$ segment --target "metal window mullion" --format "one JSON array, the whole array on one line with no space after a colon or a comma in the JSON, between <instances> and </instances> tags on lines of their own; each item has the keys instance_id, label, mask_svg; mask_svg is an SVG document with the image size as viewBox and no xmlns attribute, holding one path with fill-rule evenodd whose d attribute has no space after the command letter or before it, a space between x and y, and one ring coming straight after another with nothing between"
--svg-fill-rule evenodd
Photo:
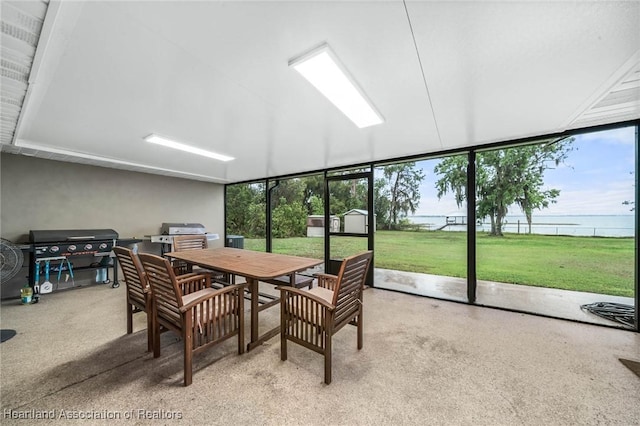
<instances>
[{"instance_id":1,"label":"metal window mullion","mask_svg":"<svg viewBox=\"0 0 640 426\"><path fill-rule=\"evenodd\" d=\"M468 154L467 177L466 197L467 201L467 292L468 302L473 304L476 300L477 274L476 276L476 231L475 227L476 219L476 154L473 149Z\"/></svg>"},{"instance_id":2,"label":"metal window mullion","mask_svg":"<svg viewBox=\"0 0 640 426\"><path fill-rule=\"evenodd\" d=\"M640 139L640 125L636 125L635 128L635 203L635 247L634 251L635 265L634 272L635 294L635 308L634 312L635 324L635 331L640 333L640 284L638 278L638 268L639 258L638 241L639 237L638 224L639 216L638 209L638 205L640 190L638 186L639 179L638 178L638 174Z\"/></svg>"}]
</instances>

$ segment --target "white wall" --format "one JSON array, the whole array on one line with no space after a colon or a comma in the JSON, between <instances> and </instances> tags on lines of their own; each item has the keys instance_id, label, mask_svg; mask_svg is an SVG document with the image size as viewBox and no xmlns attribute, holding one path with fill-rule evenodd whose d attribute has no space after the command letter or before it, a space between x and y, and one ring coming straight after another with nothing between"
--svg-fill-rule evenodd
<instances>
[{"instance_id":1,"label":"white wall","mask_svg":"<svg viewBox=\"0 0 640 426\"><path fill-rule=\"evenodd\" d=\"M224 244L224 187L218 184L76 164L3 153L0 158L0 236L16 243L28 241L29 230L106 228L116 230L121 238L134 237L140 238L146 235L159 234L162 222L190 222L203 224L207 231L220 234L219 246ZM16 278L23 284L26 273L20 272ZM147 251L153 251L155 245L145 244ZM2 288L3 294L6 286L3 282Z\"/></svg>"}]
</instances>

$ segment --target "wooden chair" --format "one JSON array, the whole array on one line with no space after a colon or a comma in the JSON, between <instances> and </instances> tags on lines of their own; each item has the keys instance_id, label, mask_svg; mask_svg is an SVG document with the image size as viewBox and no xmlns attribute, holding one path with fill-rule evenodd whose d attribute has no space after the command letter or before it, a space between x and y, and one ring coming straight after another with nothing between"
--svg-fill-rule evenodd
<instances>
[{"instance_id":1,"label":"wooden chair","mask_svg":"<svg viewBox=\"0 0 640 426\"><path fill-rule=\"evenodd\" d=\"M152 326L151 297L150 288L144 276L144 271L137 255L130 249L124 247L116 246L113 250L118 260L121 269L123 273L126 286L127 316L127 334L131 334L133 330L133 313L143 311L147 318L147 336L148 344L147 351L151 351L153 342Z\"/></svg>"},{"instance_id":2,"label":"wooden chair","mask_svg":"<svg viewBox=\"0 0 640 426\"><path fill-rule=\"evenodd\" d=\"M338 275L317 274L318 286L308 290L285 286L278 287L281 293L281 360L287 360L287 341L293 342L324 355L325 363L325 383L330 385L332 377L331 369L332 363L332 336L347 324L357 325L357 346L360 350L363 345L363 327L362 310L364 282L372 259L372 252L368 251L360 254L345 258L342 263Z\"/></svg>"},{"instance_id":3,"label":"wooden chair","mask_svg":"<svg viewBox=\"0 0 640 426\"><path fill-rule=\"evenodd\" d=\"M208 248L208 245L206 235L177 235L173 237L172 247L172 251L179 252L189 250L196 250ZM193 266L179 259L175 259L172 264L174 268L174 272L178 275L195 272L199 274L208 273L206 274L211 274L212 281L221 280L228 282L232 281L228 276L221 272L198 268L194 271Z\"/></svg>"},{"instance_id":4,"label":"wooden chair","mask_svg":"<svg viewBox=\"0 0 640 426\"><path fill-rule=\"evenodd\" d=\"M207 240L205 235L174 235L172 243L172 251L178 252L188 250L201 249L205 249L208 247ZM174 272L178 275L180 275L193 272L193 266L181 260L175 259L172 264L174 268Z\"/></svg>"},{"instance_id":5,"label":"wooden chair","mask_svg":"<svg viewBox=\"0 0 640 426\"><path fill-rule=\"evenodd\" d=\"M238 336L238 353L242 354L244 350L244 284L231 285L218 290L210 288L210 276L193 274L177 277L170 263L167 259L151 254L140 254L139 256L151 289L153 300L152 306L153 350L155 359L160 356L159 327L164 327L180 335L183 341L184 363L184 386L192 384L192 356L207 348L234 336Z\"/></svg>"}]
</instances>

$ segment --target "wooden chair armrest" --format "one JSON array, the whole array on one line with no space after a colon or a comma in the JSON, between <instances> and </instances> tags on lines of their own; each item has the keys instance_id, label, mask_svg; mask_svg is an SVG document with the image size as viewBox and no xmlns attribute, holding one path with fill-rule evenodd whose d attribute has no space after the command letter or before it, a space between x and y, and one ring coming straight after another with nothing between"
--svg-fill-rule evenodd
<instances>
[{"instance_id":1,"label":"wooden chair armrest","mask_svg":"<svg viewBox=\"0 0 640 426\"><path fill-rule=\"evenodd\" d=\"M182 275L176 276L176 280L179 282L194 280L202 279L206 279L208 275L206 274L187 273Z\"/></svg>"},{"instance_id":2,"label":"wooden chair armrest","mask_svg":"<svg viewBox=\"0 0 640 426\"><path fill-rule=\"evenodd\" d=\"M140 276L140 280L142 287L143 292L145 295L151 292L151 288L146 276L146 272L144 271L142 271Z\"/></svg>"},{"instance_id":3,"label":"wooden chair armrest","mask_svg":"<svg viewBox=\"0 0 640 426\"><path fill-rule=\"evenodd\" d=\"M322 277L332 279L337 279L337 276L332 274L324 273L318 273L314 275L317 277Z\"/></svg>"},{"instance_id":4,"label":"wooden chair armrest","mask_svg":"<svg viewBox=\"0 0 640 426\"><path fill-rule=\"evenodd\" d=\"M286 299L286 293L289 293L311 300L316 303L319 304L329 310L334 310L336 306L319 297L307 291L287 286L280 286L275 288L281 291L281 300L284 302Z\"/></svg>"},{"instance_id":5,"label":"wooden chair armrest","mask_svg":"<svg viewBox=\"0 0 640 426\"><path fill-rule=\"evenodd\" d=\"M228 286L217 290L206 288L190 294L194 299L189 301L187 304L183 305L180 309L181 312L184 313L196 306L207 300L212 299L220 295L228 293L239 292L240 296L238 297L243 297L244 288L247 284L245 283Z\"/></svg>"},{"instance_id":6,"label":"wooden chair armrest","mask_svg":"<svg viewBox=\"0 0 640 426\"><path fill-rule=\"evenodd\" d=\"M335 290L338 281L338 277L334 275L322 273L318 273L316 277L318 281L318 286L321 287L326 288L330 290Z\"/></svg>"},{"instance_id":7,"label":"wooden chair armrest","mask_svg":"<svg viewBox=\"0 0 640 426\"><path fill-rule=\"evenodd\" d=\"M176 278L177 280L186 279L190 277L191 277L199 275L203 275L204 274L199 274L192 272L188 273L180 274L176 274Z\"/></svg>"},{"instance_id":8,"label":"wooden chair armrest","mask_svg":"<svg viewBox=\"0 0 640 426\"><path fill-rule=\"evenodd\" d=\"M212 272L200 270L197 272L189 272L181 274L176 274L176 279L179 280L181 279L198 275L202 276L203 275L209 275L212 282L213 281L219 281L222 283L226 282L215 278L214 277L215 271L210 271Z\"/></svg>"},{"instance_id":9,"label":"wooden chair armrest","mask_svg":"<svg viewBox=\"0 0 640 426\"><path fill-rule=\"evenodd\" d=\"M211 287L211 279L210 275L204 274L195 274L191 273L176 277L176 280L179 286L181 287L183 295L188 294L207 288Z\"/></svg>"}]
</instances>

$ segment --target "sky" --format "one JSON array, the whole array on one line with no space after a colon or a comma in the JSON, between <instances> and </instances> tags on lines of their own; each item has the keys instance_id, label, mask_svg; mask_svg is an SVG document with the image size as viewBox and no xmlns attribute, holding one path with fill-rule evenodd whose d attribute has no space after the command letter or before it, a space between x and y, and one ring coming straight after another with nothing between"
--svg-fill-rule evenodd
<instances>
[{"instance_id":1,"label":"sky","mask_svg":"<svg viewBox=\"0 0 640 426\"><path fill-rule=\"evenodd\" d=\"M578 135L573 143L573 148L565 162L554 169L547 170L545 174L545 189L560 189L560 194L556 203L545 209L533 214L542 215L631 215L630 206L623 205L623 200L634 200L635 169L635 127L628 127L618 129ZM447 194L438 200L435 182L439 177L433 173L433 168L440 160L435 159L417 162L418 167L422 167L426 177L421 186L421 201L415 215L451 215L457 213L464 215L465 206L458 208L452 194ZM521 211L516 205L509 208L509 214L520 215Z\"/></svg>"}]
</instances>

